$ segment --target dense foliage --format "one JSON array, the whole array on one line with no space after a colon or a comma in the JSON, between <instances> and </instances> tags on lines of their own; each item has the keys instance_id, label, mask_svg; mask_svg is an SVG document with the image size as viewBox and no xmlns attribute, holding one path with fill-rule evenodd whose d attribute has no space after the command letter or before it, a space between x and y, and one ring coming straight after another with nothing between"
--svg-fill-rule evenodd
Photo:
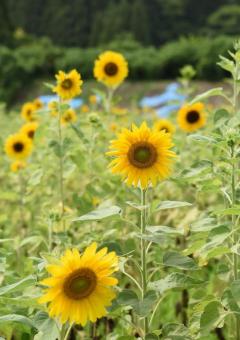
<instances>
[{"instance_id":1,"label":"dense foliage","mask_svg":"<svg viewBox=\"0 0 240 340\"><path fill-rule=\"evenodd\" d=\"M222 0L214 1L204 0L200 1L186 0L152 0L148 1L140 0L73 0L69 1L61 0L43 0L39 1L23 0L2 0L0 8L4 14L0 22L1 30L8 30L21 27L28 33L38 36L48 36L56 43L60 45L81 47L94 46L111 41L119 34L129 32L140 42L146 45L158 46L168 41L190 33L197 35L201 34L216 35L220 33L235 34L240 34L239 21L239 2L235 0Z\"/></svg>"},{"instance_id":2,"label":"dense foliage","mask_svg":"<svg viewBox=\"0 0 240 340\"><path fill-rule=\"evenodd\" d=\"M156 129L157 115L154 110L140 108L134 98L130 98L132 106L116 109L116 88L109 85L105 77L100 81L108 87L89 98L87 110L75 109L75 119L62 120L72 104L68 99L74 98L82 91L80 77L77 71L67 73L59 72L55 86L47 85L48 94L57 93L59 97L47 107L37 100L25 104L20 115L12 111L7 116L3 105L0 109L1 124L0 149L0 244L0 337L7 340L79 340L83 339L122 340L240 340L240 307L239 218L240 214L239 167L239 142L240 41L227 58L222 56L217 64L232 75L228 91L216 87L194 97L195 90L191 81L195 71L189 66L181 70L181 94L188 95L187 102L178 110L174 110L167 120L169 129ZM211 95L222 98L222 105L208 106L208 99ZM115 299L108 304L110 288ZM121 73L126 66L123 62L116 72ZM175 159L172 169L170 169L169 156ZM31 130L35 122L34 133L29 136L29 123ZM112 77L101 63L102 71ZM120 86L123 78L115 83ZM29 115L29 105L33 107Z\"/></svg>"},{"instance_id":3,"label":"dense foliage","mask_svg":"<svg viewBox=\"0 0 240 340\"><path fill-rule=\"evenodd\" d=\"M187 64L194 66L197 71L196 77L199 79L220 80L225 76L225 72L217 67L216 63L216 59L219 54L225 55L232 44L233 38L226 36L220 36L213 39L201 37L182 38L176 41L165 44L161 48L149 47L144 47L130 37L121 40L120 38L102 47L85 49L73 47L67 49L55 46L46 38L41 38L37 40L29 38L24 38L21 44L15 48L11 48L4 46L0 46L0 63L5 66L0 69L0 87L1 89L0 100L9 102L11 98L16 97L21 89L26 89L30 87L34 79L38 78L47 77L51 74L53 75L58 69L68 70L74 68L80 69L84 79L88 79L93 77L92 69L95 59L99 53L105 49L110 49L122 52L126 58L130 66L129 80L166 79L171 79L178 76L179 68Z\"/></svg>"}]
</instances>

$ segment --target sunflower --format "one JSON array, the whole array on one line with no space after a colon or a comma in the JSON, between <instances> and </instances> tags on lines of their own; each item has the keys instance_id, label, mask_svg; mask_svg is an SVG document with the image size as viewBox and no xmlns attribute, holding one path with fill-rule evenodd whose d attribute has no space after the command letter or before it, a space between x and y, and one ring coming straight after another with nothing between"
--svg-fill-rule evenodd
<instances>
[{"instance_id":1,"label":"sunflower","mask_svg":"<svg viewBox=\"0 0 240 340\"><path fill-rule=\"evenodd\" d=\"M13 159L19 160L23 160L27 158L31 153L32 149L32 143L31 139L26 136L26 134L22 133L16 133L18 134L11 135L8 137L5 143L5 151L8 156Z\"/></svg>"},{"instance_id":2,"label":"sunflower","mask_svg":"<svg viewBox=\"0 0 240 340\"><path fill-rule=\"evenodd\" d=\"M96 105L98 100L97 96L95 95L90 95L88 99L89 99L89 103L93 105Z\"/></svg>"},{"instance_id":3,"label":"sunflower","mask_svg":"<svg viewBox=\"0 0 240 340\"><path fill-rule=\"evenodd\" d=\"M175 127L169 120L165 119L160 119L154 123L153 129L157 131L161 131L163 130L168 133L173 134L175 131Z\"/></svg>"},{"instance_id":4,"label":"sunflower","mask_svg":"<svg viewBox=\"0 0 240 340\"><path fill-rule=\"evenodd\" d=\"M61 258L60 264L51 264L46 267L47 270L52 276L43 280L41 284L49 287L43 296L39 299L39 303L44 303L49 302L48 309L50 317L58 317L62 323L68 322L85 325L88 320L94 322L99 318L107 314L106 307L111 305L111 301L115 298L115 293L112 288L118 282L116 278L109 276L118 269L118 259L115 252L107 253L107 247L97 251L97 243L92 243L81 256L77 249L67 250Z\"/></svg>"},{"instance_id":5,"label":"sunflower","mask_svg":"<svg viewBox=\"0 0 240 340\"><path fill-rule=\"evenodd\" d=\"M127 77L128 73L128 65L124 57L119 53L118 53L111 51L107 51L103 53L102 53L95 62L94 71L94 75L97 80L101 82L110 87L116 87Z\"/></svg>"},{"instance_id":6,"label":"sunflower","mask_svg":"<svg viewBox=\"0 0 240 340\"><path fill-rule=\"evenodd\" d=\"M57 85L53 88L53 92L55 92L64 100L68 100L73 98L79 94L81 93L81 86L83 82L81 79L81 75L74 69L75 70L72 70L68 73L61 71L55 76L57 80Z\"/></svg>"},{"instance_id":7,"label":"sunflower","mask_svg":"<svg viewBox=\"0 0 240 340\"><path fill-rule=\"evenodd\" d=\"M23 161L16 161L12 163L11 166L11 171L13 172L17 172L25 168L26 167L26 163Z\"/></svg>"},{"instance_id":8,"label":"sunflower","mask_svg":"<svg viewBox=\"0 0 240 340\"><path fill-rule=\"evenodd\" d=\"M35 111L36 113L36 107L33 103L29 102L28 102L24 104L21 109L21 114L22 118L28 121L31 121L36 120L36 116Z\"/></svg>"},{"instance_id":9,"label":"sunflower","mask_svg":"<svg viewBox=\"0 0 240 340\"><path fill-rule=\"evenodd\" d=\"M121 116L126 115L128 111L126 108L118 106L116 106L112 108L112 113L116 115Z\"/></svg>"},{"instance_id":10,"label":"sunflower","mask_svg":"<svg viewBox=\"0 0 240 340\"><path fill-rule=\"evenodd\" d=\"M83 106L82 104L81 111L83 113L88 113L90 110L89 106L85 104Z\"/></svg>"},{"instance_id":11,"label":"sunflower","mask_svg":"<svg viewBox=\"0 0 240 340\"><path fill-rule=\"evenodd\" d=\"M58 116L58 103L56 101L52 101L48 103L48 108L50 111L51 116L56 117Z\"/></svg>"},{"instance_id":12,"label":"sunflower","mask_svg":"<svg viewBox=\"0 0 240 340\"><path fill-rule=\"evenodd\" d=\"M22 126L22 129L21 127L20 132L24 133L26 135L31 139L34 139L35 132L38 127L38 123L36 122L29 122Z\"/></svg>"},{"instance_id":13,"label":"sunflower","mask_svg":"<svg viewBox=\"0 0 240 340\"><path fill-rule=\"evenodd\" d=\"M176 154L172 151L170 149L173 145L170 134L166 133L163 131L158 132L150 129L144 121L139 128L133 125L131 130L126 129L122 129L122 133L118 134L118 139L111 142L110 146L110 150L107 154L116 157L109 165L113 173L119 173L126 180L127 184L137 186L140 184L141 188L145 189L150 183L155 186L157 180L165 178L170 174L172 159Z\"/></svg>"},{"instance_id":14,"label":"sunflower","mask_svg":"<svg viewBox=\"0 0 240 340\"><path fill-rule=\"evenodd\" d=\"M179 125L181 129L187 132L192 132L202 127L206 124L206 112L203 103L198 102L192 105L186 105L181 108L178 113L177 120Z\"/></svg>"},{"instance_id":15,"label":"sunflower","mask_svg":"<svg viewBox=\"0 0 240 340\"><path fill-rule=\"evenodd\" d=\"M44 105L42 101L38 98L36 98L33 102L33 103L35 106L36 110L38 110L42 108L43 108Z\"/></svg>"},{"instance_id":16,"label":"sunflower","mask_svg":"<svg viewBox=\"0 0 240 340\"><path fill-rule=\"evenodd\" d=\"M62 114L61 121L62 124L65 125L69 123L73 123L77 120L77 116L76 112L72 109L71 108L67 110Z\"/></svg>"}]
</instances>

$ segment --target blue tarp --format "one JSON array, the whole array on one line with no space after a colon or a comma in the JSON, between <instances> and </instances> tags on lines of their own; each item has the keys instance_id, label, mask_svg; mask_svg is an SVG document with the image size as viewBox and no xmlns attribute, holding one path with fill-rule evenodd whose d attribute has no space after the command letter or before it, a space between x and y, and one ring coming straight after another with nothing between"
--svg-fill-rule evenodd
<instances>
[{"instance_id":1,"label":"blue tarp","mask_svg":"<svg viewBox=\"0 0 240 340\"><path fill-rule=\"evenodd\" d=\"M42 95L44 96L40 96L39 99L44 103L42 104L46 105L50 102L52 101L56 101L58 100L58 96L54 95ZM76 108L80 107L83 103L83 100L79 98L77 99L72 99L69 103L72 108Z\"/></svg>"},{"instance_id":2,"label":"blue tarp","mask_svg":"<svg viewBox=\"0 0 240 340\"><path fill-rule=\"evenodd\" d=\"M158 117L166 117L172 112L179 109L179 108L182 104L186 98L187 97L177 92L181 86L177 83L173 83L169 85L168 85L163 93L158 95L144 97L140 102L140 106L143 107L147 107L154 108L157 113Z\"/></svg>"}]
</instances>

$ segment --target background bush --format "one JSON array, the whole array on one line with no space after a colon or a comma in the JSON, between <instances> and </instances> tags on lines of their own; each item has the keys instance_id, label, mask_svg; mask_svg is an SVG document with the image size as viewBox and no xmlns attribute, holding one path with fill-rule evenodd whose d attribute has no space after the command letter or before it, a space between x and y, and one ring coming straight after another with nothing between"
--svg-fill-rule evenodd
<instances>
[{"instance_id":1,"label":"background bush","mask_svg":"<svg viewBox=\"0 0 240 340\"><path fill-rule=\"evenodd\" d=\"M0 69L0 87L1 89L0 100L8 102L18 94L19 89L31 86L32 80L52 75L60 69L68 71L73 68L79 69L84 80L92 78L94 61L99 53L106 49L110 49L122 52L128 61L130 70L129 77L130 80L146 80L175 79L179 74L179 69L186 64L190 64L197 69L197 79L220 80L225 76L224 72L215 64L219 54L226 55L228 50L230 49L235 38L227 36L220 36L215 38L201 37L194 37L182 38L173 42L167 43L160 48L152 47L143 47L140 43L136 41L129 35L119 37L119 38L107 45L100 47L86 49L73 47L69 48L58 47L52 44L48 38L41 38L37 40L26 39L23 43L11 48L4 46L0 46L0 63L5 66Z\"/></svg>"}]
</instances>

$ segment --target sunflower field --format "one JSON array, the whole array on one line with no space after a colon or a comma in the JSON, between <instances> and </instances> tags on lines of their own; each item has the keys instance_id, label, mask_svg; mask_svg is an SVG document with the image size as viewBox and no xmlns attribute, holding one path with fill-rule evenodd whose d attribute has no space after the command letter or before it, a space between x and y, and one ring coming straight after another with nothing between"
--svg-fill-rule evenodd
<instances>
[{"instance_id":1,"label":"sunflower field","mask_svg":"<svg viewBox=\"0 0 240 340\"><path fill-rule=\"evenodd\" d=\"M219 56L218 67L231 77L223 87L214 87L202 93L192 80L195 70L189 65L181 70L179 93L184 97L184 102L167 117L159 117L153 108L140 106L136 95L129 94L127 103L120 98L119 91L131 71L126 57L117 51L106 50L96 58L92 71L96 81L87 100L80 108L72 104L85 96L84 81L80 69L61 70L44 85L51 99L47 104L39 98L24 103L20 110L10 110L1 103L0 212L0 340L78 340L82 339L131 340L135 339L196 340L240 340L240 189L239 185L240 125L239 95L240 91L240 41L236 41L227 57Z\"/></svg>"}]
</instances>

